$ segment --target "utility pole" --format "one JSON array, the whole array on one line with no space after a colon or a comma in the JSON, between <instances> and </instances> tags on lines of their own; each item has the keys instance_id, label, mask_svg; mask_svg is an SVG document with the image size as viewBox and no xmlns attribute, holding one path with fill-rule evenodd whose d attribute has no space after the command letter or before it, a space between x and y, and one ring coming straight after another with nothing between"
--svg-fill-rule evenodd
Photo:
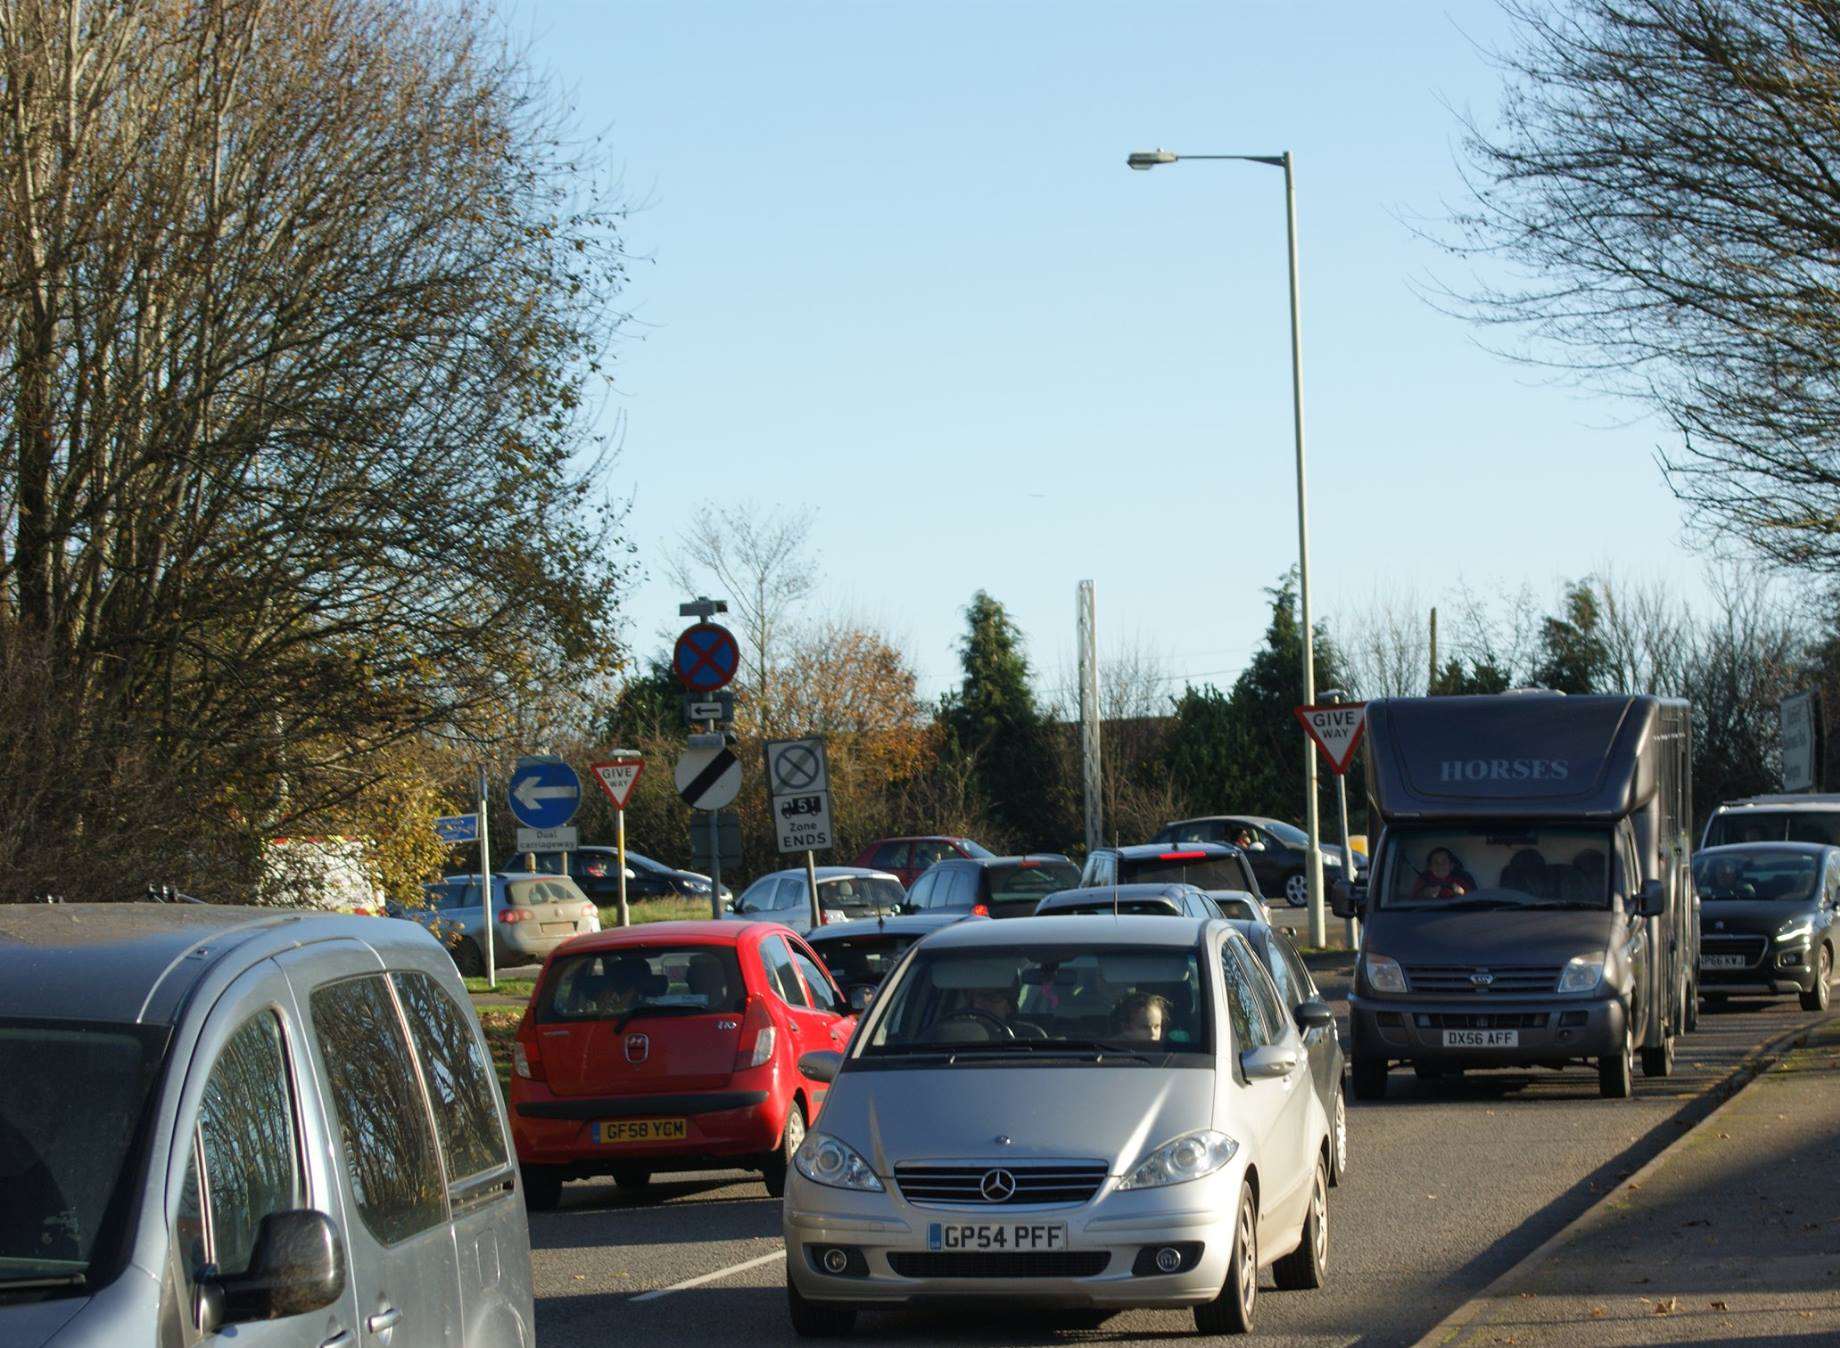
<instances>
[{"instance_id":1,"label":"utility pole","mask_svg":"<svg viewBox=\"0 0 1840 1348\"><path fill-rule=\"evenodd\" d=\"M1078 584L1076 595L1081 752L1084 805L1084 829L1086 846L1089 853L1103 846L1103 814L1101 748L1101 717L1096 639L1096 607L1094 581L1085 579Z\"/></svg>"},{"instance_id":2,"label":"utility pole","mask_svg":"<svg viewBox=\"0 0 1840 1348\"><path fill-rule=\"evenodd\" d=\"M1427 690L1427 696L1436 690L1439 669L1438 660L1438 615L1436 605L1430 609L1429 626L1429 668Z\"/></svg>"}]
</instances>

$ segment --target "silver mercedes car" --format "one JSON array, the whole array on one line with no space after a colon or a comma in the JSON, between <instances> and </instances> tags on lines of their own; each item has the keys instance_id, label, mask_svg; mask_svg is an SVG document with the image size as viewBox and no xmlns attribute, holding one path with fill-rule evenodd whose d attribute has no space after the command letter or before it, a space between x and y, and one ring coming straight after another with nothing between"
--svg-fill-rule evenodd
<instances>
[{"instance_id":1,"label":"silver mercedes car","mask_svg":"<svg viewBox=\"0 0 1840 1348\"><path fill-rule=\"evenodd\" d=\"M948 926L912 948L889 976L845 1052L805 1055L806 1074L832 1082L820 1123L797 1152L783 1207L789 1308L795 1330L808 1336L847 1333L861 1309L943 1300L1027 1305L1096 1316L1127 1307L1192 1307L1198 1331L1217 1334L1251 1329L1261 1267L1273 1266L1280 1289L1320 1287L1326 1275L1330 1123L1313 1088L1300 1027L1334 1026L1323 1002L1288 1009L1246 939L1223 919L1088 915Z\"/></svg>"}]
</instances>

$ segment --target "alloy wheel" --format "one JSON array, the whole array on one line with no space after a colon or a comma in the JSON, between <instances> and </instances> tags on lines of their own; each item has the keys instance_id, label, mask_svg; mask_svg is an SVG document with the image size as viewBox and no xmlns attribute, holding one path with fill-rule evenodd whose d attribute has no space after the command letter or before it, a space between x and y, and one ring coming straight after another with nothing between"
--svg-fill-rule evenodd
<instances>
[{"instance_id":1,"label":"alloy wheel","mask_svg":"<svg viewBox=\"0 0 1840 1348\"><path fill-rule=\"evenodd\" d=\"M1257 1293L1258 1281L1256 1222L1249 1194L1242 1201L1239 1217L1237 1246L1240 1269L1239 1289L1242 1317L1247 1324L1251 1322Z\"/></svg>"},{"instance_id":2,"label":"alloy wheel","mask_svg":"<svg viewBox=\"0 0 1840 1348\"><path fill-rule=\"evenodd\" d=\"M1317 1268L1326 1271L1328 1254L1327 1207L1326 1182L1323 1173L1318 1169L1312 1193L1313 1221L1313 1250Z\"/></svg>"},{"instance_id":3,"label":"alloy wheel","mask_svg":"<svg viewBox=\"0 0 1840 1348\"><path fill-rule=\"evenodd\" d=\"M1338 1184L1346 1173L1348 1147L1346 1113L1346 1103L1341 1091L1337 1090L1335 1098L1334 1133L1334 1179Z\"/></svg>"},{"instance_id":4,"label":"alloy wheel","mask_svg":"<svg viewBox=\"0 0 1840 1348\"><path fill-rule=\"evenodd\" d=\"M1307 904L1309 896L1308 879L1302 872L1291 874L1284 882L1284 891L1287 902L1293 907L1301 907Z\"/></svg>"}]
</instances>

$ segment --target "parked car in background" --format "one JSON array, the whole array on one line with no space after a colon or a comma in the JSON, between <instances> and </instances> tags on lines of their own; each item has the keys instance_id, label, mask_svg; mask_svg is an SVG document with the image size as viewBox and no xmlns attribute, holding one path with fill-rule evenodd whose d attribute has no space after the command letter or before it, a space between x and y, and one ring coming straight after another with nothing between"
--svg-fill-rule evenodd
<instances>
[{"instance_id":1,"label":"parked car in background","mask_svg":"<svg viewBox=\"0 0 1840 1348\"><path fill-rule=\"evenodd\" d=\"M643 1188L657 1171L744 1167L762 1171L769 1194L782 1194L788 1165L823 1106L829 1084L802 1073L801 1056L847 1044L856 1020L810 946L782 924L705 921L644 924L581 938L556 951L546 963L517 1032L510 1095L516 1149L532 1209L554 1209L567 1179L608 1174L623 1188Z\"/></svg>"},{"instance_id":2,"label":"parked car in background","mask_svg":"<svg viewBox=\"0 0 1840 1348\"><path fill-rule=\"evenodd\" d=\"M1831 845L1840 844L1840 794L1776 794L1764 795L1722 803L1712 812L1703 831L1700 847L1707 848L1742 843L1790 841Z\"/></svg>"},{"instance_id":3,"label":"parked car in background","mask_svg":"<svg viewBox=\"0 0 1840 1348\"><path fill-rule=\"evenodd\" d=\"M871 844L856 858L855 865L891 872L898 877L905 888L911 888L918 876L937 861L953 858L980 859L995 855L972 839L947 834L883 839Z\"/></svg>"},{"instance_id":4,"label":"parked car in background","mask_svg":"<svg viewBox=\"0 0 1840 1348\"><path fill-rule=\"evenodd\" d=\"M1008 857L954 858L933 864L911 887L903 911L909 913L951 913L1002 918L1030 916L1046 894L1078 885L1078 872L1069 859L1060 853Z\"/></svg>"},{"instance_id":5,"label":"parked car in background","mask_svg":"<svg viewBox=\"0 0 1840 1348\"><path fill-rule=\"evenodd\" d=\"M1077 887L1086 888L1135 883L1192 884L1224 904L1229 898L1256 903L1254 916L1269 921L1264 895L1246 854L1235 846L1217 843L1170 845L1152 843L1096 849L1088 855Z\"/></svg>"},{"instance_id":6,"label":"parked car in background","mask_svg":"<svg viewBox=\"0 0 1840 1348\"><path fill-rule=\"evenodd\" d=\"M1799 995L1803 1010L1826 1011L1840 938L1840 847L1810 843L1776 842L1705 848L1695 855L1691 869L1700 903L1699 987L1707 1001L1721 1001L1732 995L1768 996Z\"/></svg>"},{"instance_id":7,"label":"parked car in background","mask_svg":"<svg viewBox=\"0 0 1840 1348\"><path fill-rule=\"evenodd\" d=\"M927 914L884 916L830 924L806 935L810 946L818 954L854 1010L861 1011L871 995L910 947L938 929L966 920L983 920L964 913L947 912Z\"/></svg>"},{"instance_id":8,"label":"parked car in background","mask_svg":"<svg viewBox=\"0 0 1840 1348\"><path fill-rule=\"evenodd\" d=\"M619 874L617 848L589 844L565 853L558 851L512 853L498 869L507 872L558 874L566 873L603 908L617 902ZM709 898L713 884L709 875L675 869L629 849L626 854L628 901L662 897ZM721 897L732 897L729 887L722 886Z\"/></svg>"},{"instance_id":9,"label":"parked car in background","mask_svg":"<svg viewBox=\"0 0 1840 1348\"><path fill-rule=\"evenodd\" d=\"M861 867L825 866L815 868L821 925L899 912L907 893L896 878L889 873ZM803 866L768 873L746 888L727 915L731 919L778 922L804 934L811 930L810 878Z\"/></svg>"},{"instance_id":10,"label":"parked car in background","mask_svg":"<svg viewBox=\"0 0 1840 1348\"><path fill-rule=\"evenodd\" d=\"M1169 845L1203 842L1225 843L1239 846L1249 859L1263 895L1281 897L1294 908L1308 903L1307 875L1308 835L1304 830L1283 821L1263 816L1212 815L1171 822L1154 835L1153 842ZM1325 840L1320 848L1325 884L1341 876L1343 864L1341 849ZM1351 847L1357 882L1365 876L1369 864L1364 850Z\"/></svg>"},{"instance_id":11,"label":"parked car in background","mask_svg":"<svg viewBox=\"0 0 1840 1348\"><path fill-rule=\"evenodd\" d=\"M493 919L491 925L495 967L500 969L539 962L568 938L601 930L598 909L568 876L527 874L492 876ZM462 976L478 976L485 972L485 924L479 877L454 876L425 886L425 907L416 908L390 903L388 915L408 919L430 930L448 947Z\"/></svg>"},{"instance_id":12,"label":"parked car in background","mask_svg":"<svg viewBox=\"0 0 1840 1348\"><path fill-rule=\"evenodd\" d=\"M1089 914L1169 916L1200 918L1255 915L1243 903L1231 900L1240 911L1229 914L1206 893L1194 886L1182 884L1133 884L1090 889L1080 888L1058 891L1043 898L1035 910L1035 916Z\"/></svg>"},{"instance_id":13,"label":"parked car in background","mask_svg":"<svg viewBox=\"0 0 1840 1348\"><path fill-rule=\"evenodd\" d=\"M0 1211L0 1342L14 1348L54 1345L353 1345L423 1343L469 1348L527 1348L534 1324L529 1238L504 1108L487 1049L449 958L427 934L406 923L235 906L112 903L0 906L0 1127L8 1185Z\"/></svg>"}]
</instances>

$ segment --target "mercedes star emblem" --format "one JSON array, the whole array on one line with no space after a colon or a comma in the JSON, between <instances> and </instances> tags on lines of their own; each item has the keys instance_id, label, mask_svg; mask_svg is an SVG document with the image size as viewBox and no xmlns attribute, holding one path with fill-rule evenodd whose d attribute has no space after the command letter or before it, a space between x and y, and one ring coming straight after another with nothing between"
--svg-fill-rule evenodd
<instances>
[{"instance_id":1,"label":"mercedes star emblem","mask_svg":"<svg viewBox=\"0 0 1840 1348\"><path fill-rule=\"evenodd\" d=\"M1008 1201L1014 1196L1017 1186L1014 1177L1008 1170L999 1168L985 1173L980 1184L980 1192L985 1201L992 1203L1003 1203Z\"/></svg>"}]
</instances>

